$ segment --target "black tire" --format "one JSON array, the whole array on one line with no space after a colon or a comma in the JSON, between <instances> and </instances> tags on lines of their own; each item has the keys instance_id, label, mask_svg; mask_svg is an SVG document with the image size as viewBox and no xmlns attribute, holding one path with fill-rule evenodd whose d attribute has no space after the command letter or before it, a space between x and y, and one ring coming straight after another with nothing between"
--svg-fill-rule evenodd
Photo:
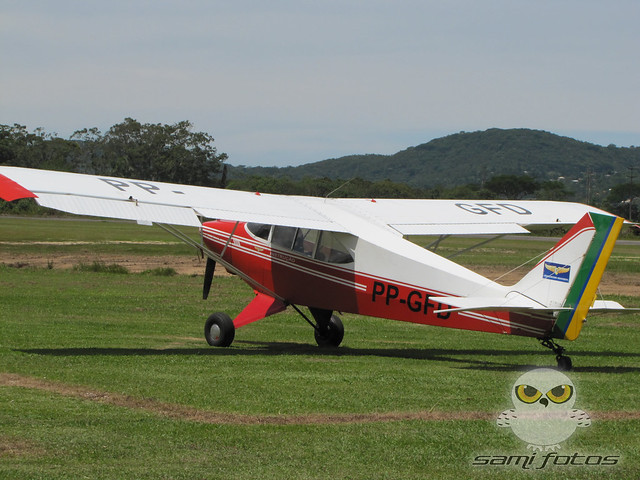
<instances>
[{"instance_id":1,"label":"black tire","mask_svg":"<svg viewBox=\"0 0 640 480\"><path fill-rule=\"evenodd\" d=\"M317 344L321 347L338 347L342 341L344 336L344 328L341 320L337 315L333 314L328 322L324 323L324 325L320 324L318 329L315 330L315 337Z\"/></svg>"},{"instance_id":2,"label":"black tire","mask_svg":"<svg viewBox=\"0 0 640 480\"><path fill-rule=\"evenodd\" d=\"M229 347L233 341L235 336L235 327L231 318L227 314L220 312L210 315L205 324L204 330L206 342L212 346L225 347Z\"/></svg>"},{"instance_id":3,"label":"black tire","mask_svg":"<svg viewBox=\"0 0 640 480\"><path fill-rule=\"evenodd\" d=\"M572 362L570 357L566 356L557 356L557 365L559 370L564 371L570 371L572 368Z\"/></svg>"}]
</instances>

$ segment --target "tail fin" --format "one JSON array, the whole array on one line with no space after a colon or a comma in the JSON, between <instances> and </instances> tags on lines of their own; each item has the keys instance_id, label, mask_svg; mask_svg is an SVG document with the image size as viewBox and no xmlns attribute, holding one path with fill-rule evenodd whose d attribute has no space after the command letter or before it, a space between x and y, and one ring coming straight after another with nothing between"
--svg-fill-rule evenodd
<instances>
[{"instance_id":1,"label":"tail fin","mask_svg":"<svg viewBox=\"0 0 640 480\"><path fill-rule=\"evenodd\" d=\"M595 213L589 213L584 216L558 243L522 280L512 287L512 291L531 299L545 307L559 311L553 330L553 337L573 340L578 337L587 314L595 299L597 289L623 223L623 218Z\"/></svg>"}]
</instances>

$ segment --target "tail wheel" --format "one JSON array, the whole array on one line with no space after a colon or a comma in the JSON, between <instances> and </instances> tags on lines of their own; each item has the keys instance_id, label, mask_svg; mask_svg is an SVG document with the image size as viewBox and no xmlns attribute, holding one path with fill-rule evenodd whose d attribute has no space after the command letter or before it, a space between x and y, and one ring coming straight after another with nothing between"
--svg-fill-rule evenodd
<instances>
[{"instance_id":1,"label":"tail wheel","mask_svg":"<svg viewBox=\"0 0 640 480\"><path fill-rule=\"evenodd\" d=\"M344 336L344 328L341 320L337 315L333 314L327 322L319 323L317 328L315 330L315 337L317 344L321 347L338 347L342 341Z\"/></svg>"},{"instance_id":2,"label":"tail wheel","mask_svg":"<svg viewBox=\"0 0 640 480\"><path fill-rule=\"evenodd\" d=\"M559 355L556 357L558 368L559 370L564 371L570 371L572 368L572 362L570 357L561 355Z\"/></svg>"},{"instance_id":3,"label":"tail wheel","mask_svg":"<svg viewBox=\"0 0 640 480\"><path fill-rule=\"evenodd\" d=\"M568 371L572 369L572 362L570 358L564 354L566 349L555 342L552 338L548 337L538 338L539 342L540 340L541 345L552 350L556 354L556 358L558 369L562 371Z\"/></svg>"},{"instance_id":4,"label":"tail wheel","mask_svg":"<svg viewBox=\"0 0 640 480\"><path fill-rule=\"evenodd\" d=\"M235 327L231 318L227 314L220 312L210 315L205 324L204 330L205 338L208 344L212 346L226 347L230 346L234 339L235 335Z\"/></svg>"}]
</instances>

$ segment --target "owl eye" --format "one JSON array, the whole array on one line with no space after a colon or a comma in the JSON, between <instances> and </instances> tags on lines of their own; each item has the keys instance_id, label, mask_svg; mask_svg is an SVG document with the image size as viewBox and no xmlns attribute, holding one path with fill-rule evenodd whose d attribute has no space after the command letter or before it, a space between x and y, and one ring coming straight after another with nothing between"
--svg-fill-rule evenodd
<instances>
[{"instance_id":1,"label":"owl eye","mask_svg":"<svg viewBox=\"0 0 640 480\"><path fill-rule=\"evenodd\" d=\"M567 401L572 397L574 388L570 385L559 385L547 392L547 397L553 402L557 404L563 403Z\"/></svg>"},{"instance_id":2,"label":"owl eye","mask_svg":"<svg viewBox=\"0 0 640 480\"><path fill-rule=\"evenodd\" d=\"M529 385L524 384L516 386L515 392L518 399L525 403L530 404L536 402L542 395L542 393L534 387Z\"/></svg>"}]
</instances>

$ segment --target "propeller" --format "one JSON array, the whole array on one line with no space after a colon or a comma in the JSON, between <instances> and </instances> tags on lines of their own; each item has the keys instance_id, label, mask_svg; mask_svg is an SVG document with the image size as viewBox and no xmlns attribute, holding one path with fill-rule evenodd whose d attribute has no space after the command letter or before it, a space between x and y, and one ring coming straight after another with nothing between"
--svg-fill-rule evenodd
<instances>
[{"instance_id":1,"label":"propeller","mask_svg":"<svg viewBox=\"0 0 640 480\"><path fill-rule=\"evenodd\" d=\"M208 297L212 283L212 279L213 279L216 262L211 258L207 256L207 261L205 270L203 290L203 298L205 301Z\"/></svg>"}]
</instances>

